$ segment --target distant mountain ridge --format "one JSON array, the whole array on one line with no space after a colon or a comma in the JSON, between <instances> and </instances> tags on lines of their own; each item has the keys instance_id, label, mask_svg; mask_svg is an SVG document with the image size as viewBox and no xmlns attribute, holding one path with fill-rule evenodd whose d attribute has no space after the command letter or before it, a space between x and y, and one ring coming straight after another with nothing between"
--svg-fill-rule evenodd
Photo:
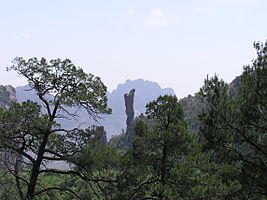
<instances>
[{"instance_id":1,"label":"distant mountain ridge","mask_svg":"<svg viewBox=\"0 0 267 200\"><path fill-rule=\"evenodd\" d=\"M83 128L93 124L104 126L107 133L107 137L109 138L113 135L117 135L126 130L126 118L124 98L124 94L127 93L134 88L136 89L134 101L135 117L136 117L141 113L145 113L145 105L159 96L164 94L175 95L173 89L169 88L161 88L158 83L141 79L135 80L128 80L124 83L118 85L117 88L110 93L107 93L108 99L108 105L113 111L112 115L103 116L99 123L92 122L92 121L84 110L80 110L77 114L81 117L77 120L58 120L65 128L71 128L79 126ZM34 91L30 90L29 86L21 86L14 88L11 86L0 86L0 107L6 109L14 102L22 102L28 100L36 101L41 104L41 103ZM195 93L194 95L189 95L179 100L180 103L183 108L185 114L185 118L189 126L190 132L197 133L200 125L200 122L198 116L205 108L203 103L199 94ZM239 84L240 84L240 77L236 77L229 85L229 92L231 96L236 97ZM75 110L73 107L69 109Z\"/></svg>"},{"instance_id":2,"label":"distant mountain ridge","mask_svg":"<svg viewBox=\"0 0 267 200\"><path fill-rule=\"evenodd\" d=\"M115 90L108 94L108 106L113 109L112 115L106 117L107 123L105 123L107 128L106 130L111 130L112 135L116 135L122 132L122 127L125 131L126 125L126 116L125 111L124 94L129 92L133 87L135 90L134 107L135 113L135 117L142 113L144 113L146 104L155 99L159 96L164 94L175 95L173 89L169 88L161 88L158 83L146 80L140 79L135 80L126 80L126 82L122 84L119 84ZM109 126L110 121L113 127Z\"/></svg>"},{"instance_id":3,"label":"distant mountain ridge","mask_svg":"<svg viewBox=\"0 0 267 200\"><path fill-rule=\"evenodd\" d=\"M107 93L108 99L108 105L113 111L111 115L106 116L102 116L102 118L97 125L103 125L107 133L107 137L109 138L113 135L117 135L121 133L123 128L125 131L126 125L126 119L124 99L124 94L129 92L133 87L136 91L134 101L135 116L137 116L141 113L144 113L146 104L155 99L159 96L164 94L175 95L173 89L169 88L161 88L158 83L146 80L140 79L135 80L128 80L124 83L118 85L117 88L110 93ZM87 125L97 124L92 121L84 110L80 110L77 114L81 117L77 121L73 120L58 120L65 128L71 128L79 126L84 129ZM41 103L33 90L29 90L29 86L20 86L16 88L17 100L21 102L28 100L36 101ZM73 107L69 109L74 109Z\"/></svg>"}]
</instances>

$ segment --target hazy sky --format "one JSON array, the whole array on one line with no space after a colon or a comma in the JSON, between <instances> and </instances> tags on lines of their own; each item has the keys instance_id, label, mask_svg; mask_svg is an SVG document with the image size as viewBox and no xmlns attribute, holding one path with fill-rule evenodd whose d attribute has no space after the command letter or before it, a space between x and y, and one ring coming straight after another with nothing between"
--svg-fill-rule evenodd
<instances>
[{"instance_id":1,"label":"hazy sky","mask_svg":"<svg viewBox=\"0 0 267 200\"><path fill-rule=\"evenodd\" d=\"M26 58L35 57L44 57L48 59L57 58L68 58L87 72L100 76L110 91L127 79L134 79L141 78L157 82L163 87L172 87L179 98L197 92L207 74L218 73L224 80L228 82L241 73L244 64L249 64L255 56L253 41L265 41L267 37L267 0L104 0L0 0L0 84L9 84L16 86L26 84L25 79L19 77L13 73L5 71L6 66L11 65L11 61L17 56Z\"/></svg>"}]
</instances>

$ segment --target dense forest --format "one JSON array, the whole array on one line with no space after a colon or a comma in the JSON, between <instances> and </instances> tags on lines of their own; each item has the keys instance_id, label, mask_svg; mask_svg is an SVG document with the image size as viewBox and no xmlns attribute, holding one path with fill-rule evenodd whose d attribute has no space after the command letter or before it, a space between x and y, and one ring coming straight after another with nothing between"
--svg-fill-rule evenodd
<instances>
[{"instance_id":1,"label":"dense forest","mask_svg":"<svg viewBox=\"0 0 267 200\"><path fill-rule=\"evenodd\" d=\"M77 107L85 109L91 120L96 121L102 116L111 114L112 110L108 108L107 89L99 77L84 72L81 68L77 67L69 60L51 60L32 58L28 60L21 58L16 58L8 69L16 72L27 79L31 90L35 92L42 104L31 101L20 103L10 103L0 111L0 142L1 146L0 179L0 199L7 200L114 200L174 200L178 199L187 200L209 200L232 199L267 200L267 43L255 42L254 46L258 56L248 65L244 66L243 72L230 86L217 76L207 77L199 92L184 99L178 100L176 96L168 95L163 95L147 104L145 114L135 118L132 123L133 133L131 140L127 140L125 133L112 138L109 142L103 141L105 132L103 127L94 125L86 128L76 127L69 129L62 127L58 120L64 118L75 119L79 117L76 112L69 112L68 107ZM56 162L63 162L69 164L64 168L56 168L52 165Z\"/></svg>"}]
</instances>

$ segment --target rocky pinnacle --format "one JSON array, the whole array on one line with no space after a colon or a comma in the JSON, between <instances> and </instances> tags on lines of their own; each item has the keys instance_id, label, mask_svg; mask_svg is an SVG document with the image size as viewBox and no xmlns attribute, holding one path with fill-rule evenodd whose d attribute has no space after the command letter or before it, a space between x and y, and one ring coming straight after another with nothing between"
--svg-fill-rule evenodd
<instances>
[{"instance_id":1,"label":"rocky pinnacle","mask_svg":"<svg viewBox=\"0 0 267 200\"><path fill-rule=\"evenodd\" d=\"M127 146L131 147L131 142L133 134L133 130L134 112L134 106L133 108L134 101L134 97L135 89L132 89L129 93L125 93L124 96L126 111L127 118L126 123L127 127L126 132L126 142Z\"/></svg>"}]
</instances>

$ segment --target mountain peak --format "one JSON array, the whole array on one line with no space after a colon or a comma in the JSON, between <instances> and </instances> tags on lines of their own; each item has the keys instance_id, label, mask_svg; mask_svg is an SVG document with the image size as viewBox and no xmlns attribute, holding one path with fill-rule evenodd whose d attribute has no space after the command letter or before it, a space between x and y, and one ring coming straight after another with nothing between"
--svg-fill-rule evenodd
<instances>
[{"instance_id":1,"label":"mountain peak","mask_svg":"<svg viewBox=\"0 0 267 200\"><path fill-rule=\"evenodd\" d=\"M166 94L166 93L171 95L175 95L174 90L170 88L161 88L159 84L155 82L147 80L142 79L138 79L132 80L128 79L124 82L126 83L119 84L115 90L113 90L111 94L114 93L123 91L126 92L132 88L135 88L137 91L138 93L138 90L143 91L143 90L147 90L147 92L152 91L157 91L157 96L158 95ZM160 94L158 94L159 91L161 91Z\"/></svg>"}]
</instances>

